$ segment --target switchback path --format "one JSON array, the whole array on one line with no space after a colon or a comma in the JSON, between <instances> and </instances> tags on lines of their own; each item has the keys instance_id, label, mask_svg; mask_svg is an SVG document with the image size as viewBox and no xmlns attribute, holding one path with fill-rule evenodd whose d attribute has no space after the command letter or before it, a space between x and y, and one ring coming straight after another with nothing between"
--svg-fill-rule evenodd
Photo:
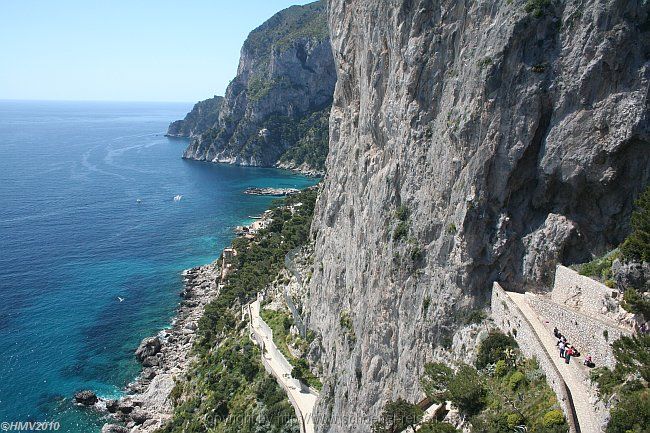
<instances>
[{"instance_id":1,"label":"switchback path","mask_svg":"<svg viewBox=\"0 0 650 433\"><path fill-rule=\"evenodd\" d=\"M291 377L292 366L278 349L273 340L273 332L260 316L260 303L259 299L248 305L248 310L251 319L250 323L251 339L262 347L262 361L275 377L280 385L284 388L301 421L301 430L305 433L314 433L313 411L318 395L316 391L304 385L299 381Z\"/></svg>"},{"instance_id":2,"label":"switchback path","mask_svg":"<svg viewBox=\"0 0 650 433\"><path fill-rule=\"evenodd\" d=\"M566 364L563 358L559 357L559 350L556 345L556 339L550 330L545 326L543 321L531 308L526 298L526 294L511 292L505 292L517 306L529 322L556 366L569 389L571 393L581 433L599 433L601 430L598 421L599 417L593 406L590 402L591 394L588 387L584 381L586 377L581 370L580 361L573 359L570 364Z\"/></svg>"}]
</instances>

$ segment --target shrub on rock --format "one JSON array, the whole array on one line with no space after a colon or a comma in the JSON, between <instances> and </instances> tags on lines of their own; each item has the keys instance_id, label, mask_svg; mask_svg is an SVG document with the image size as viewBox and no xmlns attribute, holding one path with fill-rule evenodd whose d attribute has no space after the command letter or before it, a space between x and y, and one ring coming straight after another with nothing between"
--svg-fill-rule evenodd
<instances>
[{"instance_id":1,"label":"shrub on rock","mask_svg":"<svg viewBox=\"0 0 650 433\"><path fill-rule=\"evenodd\" d=\"M632 232L626 239L621 247L621 252L625 261L629 261L650 262L650 187L648 187L635 202L636 209L632 214L630 222L632 228Z\"/></svg>"},{"instance_id":2,"label":"shrub on rock","mask_svg":"<svg viewBox=\"0 0 650 433\"><path fill-rule=\"evenodd\" d=\"M383 410L379 420L373 424L372 433L396 433L404 431L408 426L415 430L415 426L419 423L423 415L423 410L418 406L400 398L398 400L387 403Z\"/></svg>"},{"instance_id":3,"label":"shrub on rock","mask_svg":"<svg viewBox=\"0 0 650 433\"><path fill-rule=\"evenodd\" d=\"M564 416L561 410L553 410L548 412L543 416L542 423L543 427L552 427L556 425L560 425L564 423Z\"/></svg>"},{"instance_id":4,"label":"shrub on rock","mask_svg":"<svg viewBox=\"0 0 650 433\"><path fill-rule=\"evenodd\" d=\"M508 385L511 390L515 390L521 385L525 382L526 378L524 374L523 373L519 371L515 371L510 377L508 380Z\"/></svg>"},{"instance_id":5,"label":"shrub on rock","mask_svg":"<svg viewBox=\"0 0 650 433\"><path fill-rule=\"evenodd\" d=\"M473 415L479 412L485 406L487 393L483 381L476 370L472 367L468 365L461 365L455 375L450 381L448 386L447 395L448 399L464 413L468 415Z\"/></svg>"},{"instance_id":6,"label":"shrub on rock","mask_svg":"<svg viewBox=\"0 0 650 433\"><path fill-rule=\"evenodd\" d=\"M506 351L517 347L515 340L511 337L497 331L492 331L485 340L483 340L479 346L476 362L476 367L479 369L485 368L489 364L493 364L501 360L506 360Z\"/></svg>"},{"instance_id":7,"label":"shrub on rock","mask_svg":"<svg viewBox=\"0 0 650 433\"><path fill-rule=\"evenodd\" d=\"M444 422L434 421L430 421L421 425L419 430L418 428L418 433L459 433L459 430L457 429L451 424Z\"/></svg>"},{"instance_id":8,"label":"shrub on rock","mask_svg":"<svg viewBox=\"0 0 650 433\"><path fill-rule=\"evenodd\" d=\"M495 365L494 374L498 377L502 377L506 375L508 371L508 366L505 360L498 360Z\"/></svg>"}]
</instances>

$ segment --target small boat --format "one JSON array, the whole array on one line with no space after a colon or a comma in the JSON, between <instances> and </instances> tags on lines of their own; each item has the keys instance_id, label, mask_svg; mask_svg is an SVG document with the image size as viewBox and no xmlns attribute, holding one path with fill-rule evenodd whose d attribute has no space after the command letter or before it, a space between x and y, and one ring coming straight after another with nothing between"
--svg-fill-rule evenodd
<instances>
[{"instance_id":1,"label":"small boat","mask_svg":"<svg viewBox=\"0 0 650 433\"><path fill-rule=\"evenodd\" d=\"M183 196L179 194L179 195L174 196L173 200L175 201L173 202L179 202L182 198Z\"/></svg>"},{"instance_id":2,"label":"small boat","mask_svg":"<svg viewBox=\"0 0 650 433\"><path fill-rule=\"evenodd\" d=\"M136 203L140 204L141 202L142 204L142 200L138 198L137 200L136 198Z\"/></svg>"},{"instance_id":3,"label":"small boat","mask_svg":"<svg viewBox=\"0 0 650 433\"><path fill-rule=\"evenodd\" d=\"M262 219L262 217L260 216L248 216L248 218L253 219Z\"/></svg>"}]
</instances>

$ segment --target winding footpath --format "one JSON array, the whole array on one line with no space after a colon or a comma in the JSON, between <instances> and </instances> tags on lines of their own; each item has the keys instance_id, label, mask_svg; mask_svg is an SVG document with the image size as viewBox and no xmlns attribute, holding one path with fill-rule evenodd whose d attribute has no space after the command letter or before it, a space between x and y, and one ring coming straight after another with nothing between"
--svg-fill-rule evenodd
<instances>
[{"instance_id":1,"label":"winding footpath","mask_svg":"<svg viewBox=\"0 0 650 433\"><path fill-rule=\"evenodd\" d=\"M258 299L248 305L248 313L251 319L249 323L251 339L262 348L262 360L265 366L276 379L286 392L301 422L301 432L306 433L314 433L313 410L318 396L317 392L291 377L292 366L278 349L273 340L273 332L260 316L260 300Z\"/></svg>"},{"instance_id":2,"label":"winding footpath","mask_svg":"<svg viewBox=\"0 0 650 433\"><path fill-rule=\"evenodd\" d=\"M582 369L580 361L574 359L567 365L564 361L564 359L559 357L559 352L556 346L556 341L551 329L545 325L543 320L533 311L526 298L527 295L513 292L506 292L532 326L547 352L562 376L571 393L581 433L597 433L601 431L597 421L599 417L594 408L594 405L590 402L592 397L588 387L585 383L586 376Z\"/></svg>"}]
</instances>

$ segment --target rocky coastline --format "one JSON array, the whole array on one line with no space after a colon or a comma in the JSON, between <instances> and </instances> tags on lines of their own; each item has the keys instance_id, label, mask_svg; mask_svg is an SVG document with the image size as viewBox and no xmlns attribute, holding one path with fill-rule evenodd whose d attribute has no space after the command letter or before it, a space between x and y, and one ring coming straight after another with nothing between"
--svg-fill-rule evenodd
<instances>
[{"instance_id":1,"label":"rocky coastline","mask_svg":"<svg viewBox=\"0 0 650 433\"><path fill-rule=\"evenodd\" d=\"M325 171L314 168L306 163L301 164L297 165L292 162L278 162L275 166L276 168L281 169L288 170L298 174L303 175L308 177L321 178L325 176Z\"/></svg>"},{"instance_id":2,"label":"rocky coastline","mask_svg":"<svg viewBox=\"0 0 650 433\"><path fill-rule=\"evenodd\" d=\"M297 194L301 190L294 188L288 188L254 187L250 187L245 190L243 194L254 195L277 196L279 197Z\"/></svg>"},{"instance_id":3,"label":"rocky coastline","mask_svg":"<svg viewBox=\"0 0 650 433\"><path fill-rule=\"evenodd\" d=\"M116 421L104 425L101 433L152 433L160 427L174 414L170 394L175 384L175 379L181 377L187 370L192 360L190 351L195 339L198 322L206 305L218 295L219 288L217 279L220 275L220 267L216 261L210 264L189 269L183 272L184 286L181 296L183 299L170 329L166 329L151 337L145 338L140 344L134 354L144 367L139 376L127 386L125 395L118 400L108 400L97 396L91 391L82 391L75 394L75 402L80 405L93 408L111 415Z\"/></svg>"}]
</instances>

